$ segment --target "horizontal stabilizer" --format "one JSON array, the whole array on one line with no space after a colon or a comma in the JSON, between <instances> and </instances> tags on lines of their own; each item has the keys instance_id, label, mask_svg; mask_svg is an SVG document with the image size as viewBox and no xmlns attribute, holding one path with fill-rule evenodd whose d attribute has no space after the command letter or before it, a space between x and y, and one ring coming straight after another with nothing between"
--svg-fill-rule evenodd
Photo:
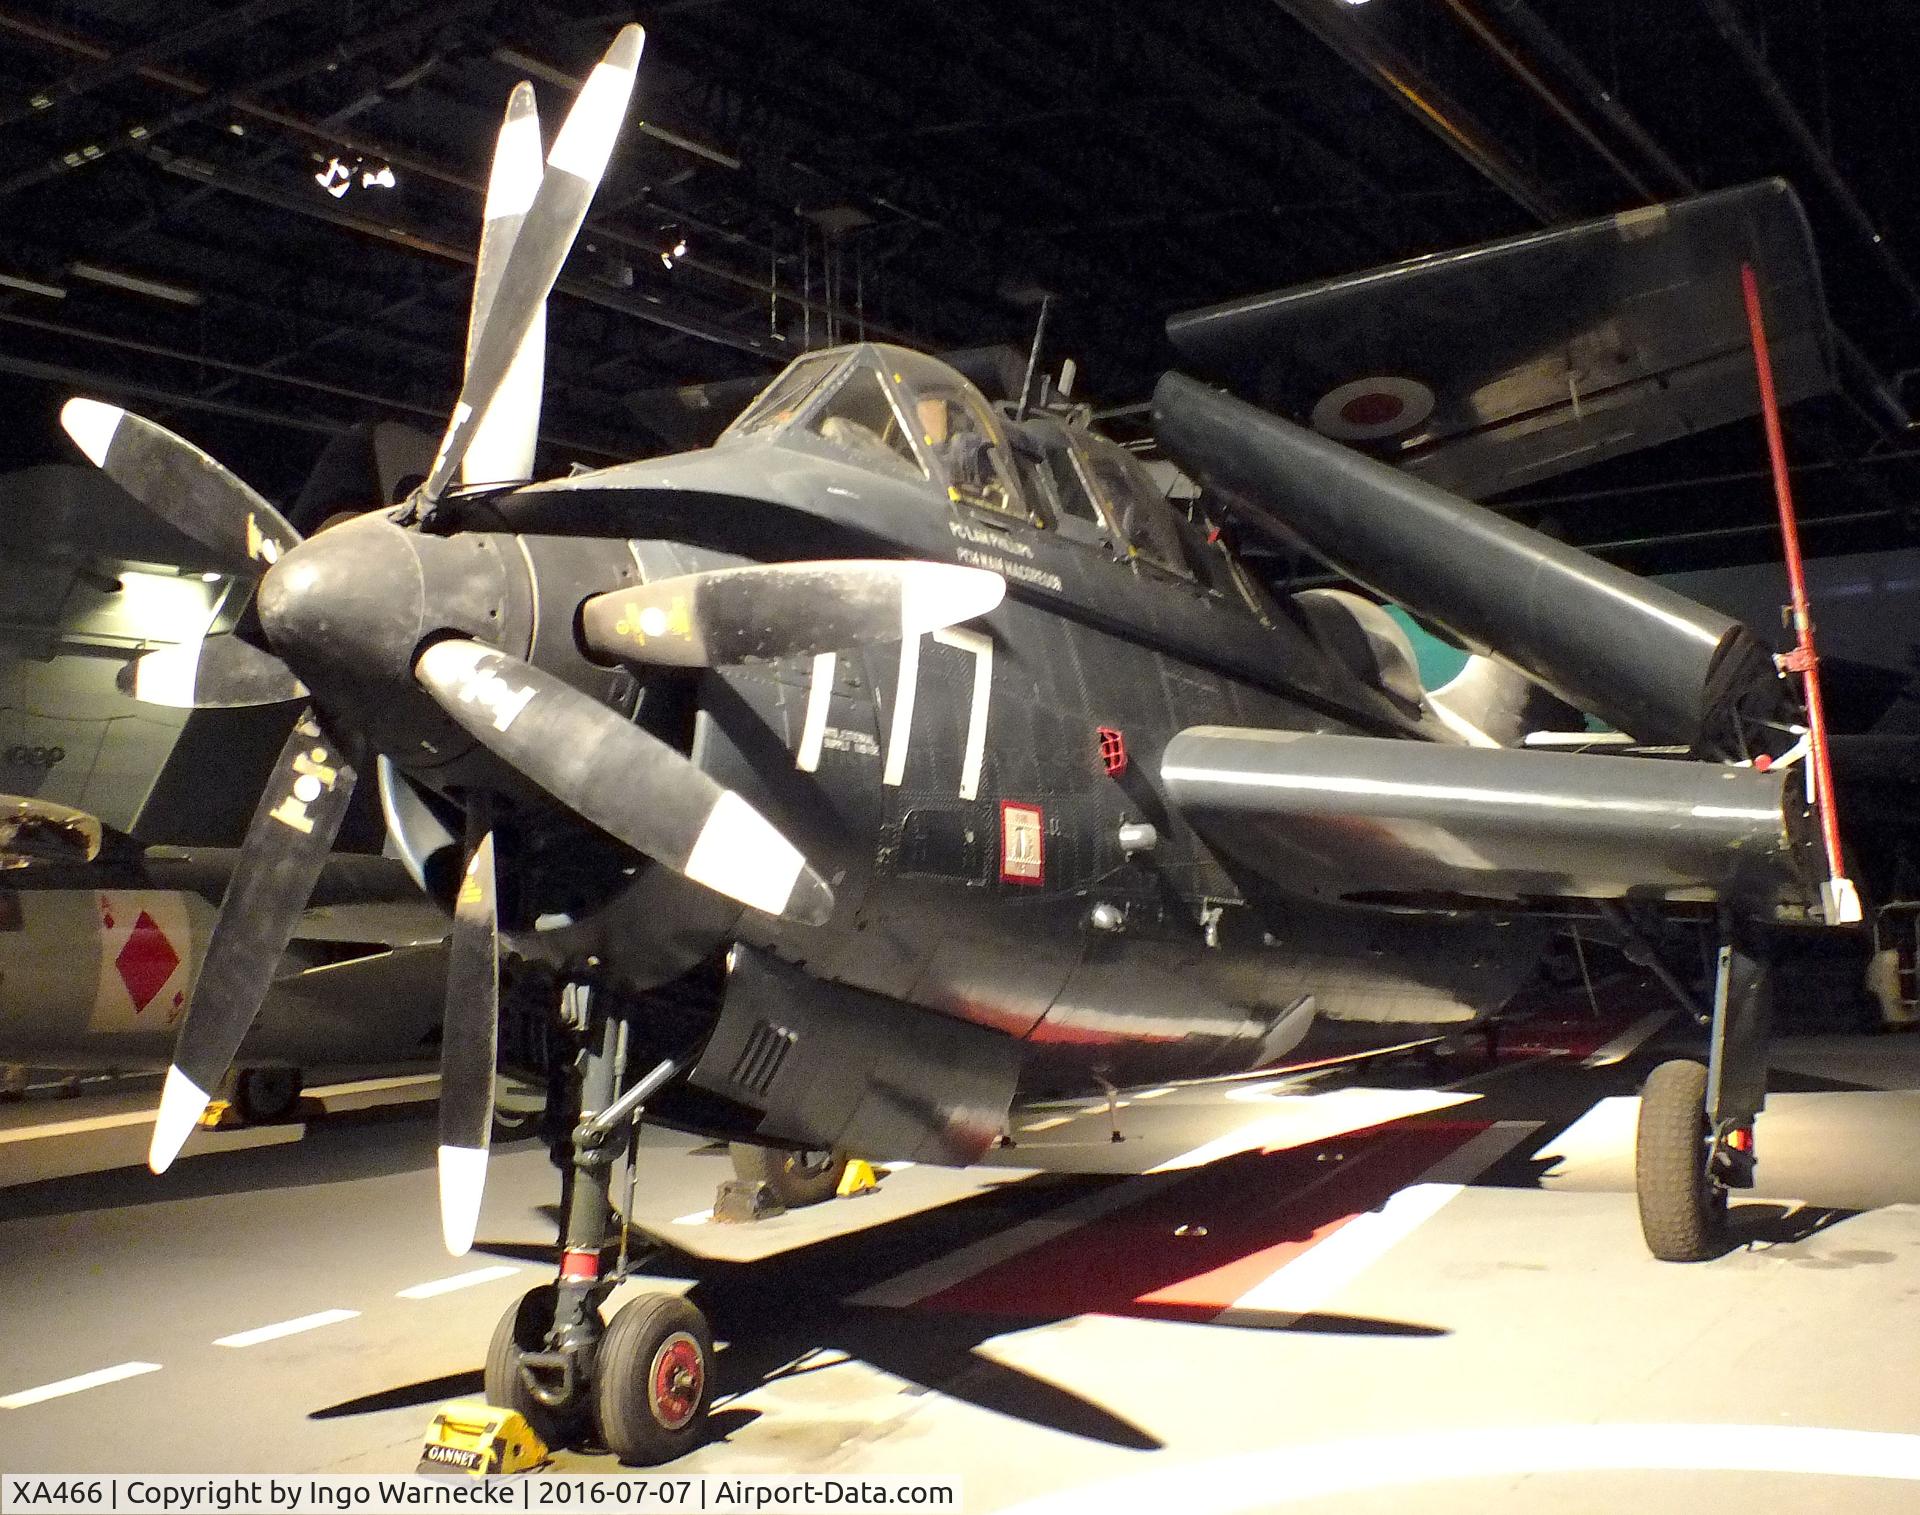
<instances>
[{"instance_id":1,"label":"horizontal stabilizer","mask_svg":"<svg viewBox=\"0 0 1920 1515\"><path fill-rule=\"evenodd\" d=\"M1230 862L1283 890L1361 901L1463 896L1476 898L1723 899L1760 909L1778 902L1811 903L1818 848L1800 774L1690 761L1449 746L1387 739L1208 726L1181 731L1164 751L1161 776L1180 813Z\"/></svg>"},{"instance_id":2,"label":"horizontal stabilizer","mask_svg":"<svg viewBox=\"0 0 1920 1515\"><path fill-rule=\"evenodd\" d=\"M1167 332L1189 366L1232 385L1244 397L1374 453L1440 486L1477 499L1758 413L1757 389L1740 286L1740 263L1752 264L1760 279L1780 400L1787 404L1835 387L1833 345L1807 222L1792 189L1774 179L1176 315Z\"/></svg>"}]
</instances>

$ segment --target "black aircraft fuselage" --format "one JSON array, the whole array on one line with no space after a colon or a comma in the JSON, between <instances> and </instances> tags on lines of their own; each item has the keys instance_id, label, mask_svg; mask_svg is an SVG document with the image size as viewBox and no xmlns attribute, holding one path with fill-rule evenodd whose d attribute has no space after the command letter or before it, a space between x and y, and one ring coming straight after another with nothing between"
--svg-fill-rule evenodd
<instances>
[{"instance_id":1,"label":"black aircraft fuselage","mask_svg":"<svg viewBox=\"0 0 1920 1515\"><path fill-rule=\"evenodd\" d=\"M1400 1041L1418 1026L1469 1020L1502 1004L1537 958L1545 932L1524 921L1334 903L1308 875L1286 888L1240 876L1168 804L1158 772L1163 748L1183 728L1212 725L1452 740L1335 659L1172 511L1140 464L1111 443L1052 415L1008 422L944 364L898 348L863 345L803 357L711 449L454 499L423 532L371 515L305 542L267 576L262 616L321 704L393 760L381 783L392 825L424 885L448 898L458 868L460 824L441 800L500 795L502 926L514 951L562 968L587 962L635 992L671 983L741 945L817 983L979 1027L1015 1047L1021 1087L1052 1090L1236 1072L1272 1064L1297 1048L1313 1025L1385 1026ZM823 925L800 925L742 907L612 843L566 813L454 726L411 677L418 646L447 633L499 646L628 715L772 819L832 886L835 907ZM980 620L906 641L800 658L683 672L605 667L584 654L575 622L588 595L748 562L899 557L989 569L1006 578L1007 598Z\"/></svg>"}]
</instances>

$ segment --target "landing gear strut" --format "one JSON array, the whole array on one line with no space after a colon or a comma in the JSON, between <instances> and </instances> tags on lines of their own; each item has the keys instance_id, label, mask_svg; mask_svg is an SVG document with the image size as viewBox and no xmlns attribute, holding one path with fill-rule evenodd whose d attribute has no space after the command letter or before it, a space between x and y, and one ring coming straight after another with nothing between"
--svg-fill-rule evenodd
<instances>
[{"instance_id":1,"label":"landing gear strut","mask_svg":"<svg viewBox=\"0 0 1920 1515\"><path fill-rule=\"evenodd\" d=\"M699 1310L676 1294L655 1291L632 1298L607 1324L600 1311L608 1295L627 1274L624 1247L610 1272L602 1264L614 1220L609 1185L620 1136L638 1120L643 1102L680 1069L672 1060L662 1062L616 1098L627 1056L625 1023L599 1008L588 985L573 982L562 991L561 1018L582 1035L570 1087L576 1119L567 1142L571 1167L558 1280L531 1290L499 1321L487 1357L484 1386L489 1403L519 1411L550 1445L594 1435L625 1462L650 1464L670 1460L692 1449L701 1438L712 1393L712 1335Z\"/></svg>"},{"instance_id":2,"label":"landing gear strut","mask_svg":"<svg viewBox=\"0 0 1920 1515\"><path fill-rule=\"evenodd\" d=\"M1755 1164L1753 1125L1763 1106L1771 1017L1772 965L1764 946L1735 931L1718 953L1709 1064L1677 1059L1657 1066L1644 1087L1636 1136L1636 1186L1643 1236L1656 1259L1677 1262L1706 1261L1727 1249L1727 1205L1729 1189L1752 1187Z\"/></svg>"}]
</instances>

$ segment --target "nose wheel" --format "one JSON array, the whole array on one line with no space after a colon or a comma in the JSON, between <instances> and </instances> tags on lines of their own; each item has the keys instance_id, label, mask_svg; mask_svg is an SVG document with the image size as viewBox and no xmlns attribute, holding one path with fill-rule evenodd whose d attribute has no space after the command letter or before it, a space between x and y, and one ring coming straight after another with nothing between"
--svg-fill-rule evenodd
<instances>
[{"instance_id":1,"label":"nose wheel","mask_svg":"<svg viewBox=\"0 0 1920 1515\"><path fill-rule=\"evenodd\" d=\"M485 1364L484 1385L488 1403L520 1412L548 1445L563 1446L594 1437L628 1464L651 1465L679 1457L702 1441L712 1394L712 1332L700 1310L678 1295L654 1290L627 1301L608 1324L601 1312L607 1296L628 1274L624 1244L612 1269L603 1265L614 1222L609 1183L619 1136L635 1130L644 1101L680 1069L666 1060L616 1097L625 1058L625 1026L595 1007L588 986L572 983L562 993L561 1019L584 1035L569 1088L576 1114L568 1142L571 1174L557 1279L526 1292L497 1324Z\"/></svg>"}]
</instances>

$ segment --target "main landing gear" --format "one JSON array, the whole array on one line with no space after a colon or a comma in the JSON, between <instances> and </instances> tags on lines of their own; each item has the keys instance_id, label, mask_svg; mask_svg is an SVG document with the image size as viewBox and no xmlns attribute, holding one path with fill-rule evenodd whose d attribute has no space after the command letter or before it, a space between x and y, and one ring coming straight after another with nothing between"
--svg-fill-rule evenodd
<instances>
[{"instance_id":1,"label":"main landing gear","mask_svg":"<svg viewBox=\"0 0 1920 1515\"><path fill-rule=\"evenodd\" d=\"M1765 947L1734 932L1718 955L1708 1064L1676 1059L1656 1067L1643 1089L1636 1139L1636 1188L1643 1235L1652 1255L1663 1261L1696 1262L1722 1255L1728 1248L1727 1211L1729 1190L1752 1187L1755 1162L1753 1127L1764 1104L1773 972Z\"/></svg>"},{"instance_id":2,"label":"main landing gear","mask_svg":"<svg viewBox=\"0 0 1920 1515\"><path fill-rule=\"evenodd\" d=\"M592 989L576 982L562 992L561 1016L582 1040L570 1088L574 1110L562 1248L557 1281L530 1290L498 1323L486 1360L485 1387L488 1403L520 1412L550 1446L595 1437L627 1463L650 1464L672 1460L699 1444L712 1394L713 1336L700 1310L676 1294L652 1291L630 1300L606 1323L600 1306L627 1274L625 1242L610 1272L602 1264L614 1220L609 1186L616 1152L626 1138L631 1171L631 1139L644 1101L680 1069L665 1060L616 1097L627 1060L626 1023L597 1007Z\"/></svg>"}]
</instances>

